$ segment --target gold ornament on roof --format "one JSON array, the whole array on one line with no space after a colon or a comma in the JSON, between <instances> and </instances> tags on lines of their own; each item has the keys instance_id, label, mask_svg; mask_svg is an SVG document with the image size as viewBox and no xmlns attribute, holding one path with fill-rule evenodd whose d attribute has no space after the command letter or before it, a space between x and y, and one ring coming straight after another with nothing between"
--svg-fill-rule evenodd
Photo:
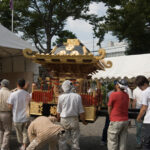
<instances>
[{"instance_id":1,"label":"gold ornament on roof","mask_svg":"<svg viewBox=\"0 0 150 150\"><path fill-rule=\"evenodd\" d=\"M74 45L70 44L71 45L67 45L66 48L67 51L72 51L74 49Z\"/></svg>"},{"instance_id":2,"label":"gold ornament on roof","mask_svg":"<svg viewBox=\"0 0 150 150\"><path fill-rule=\"evenodd\" d=\"M24 56L31 59L36 63L38 63L44 66L52 73L54 77L65 77L81 78L85 78L90 74L96 73L97 70L105 70L105 68L110 68L112 65L113 64L109 61L105 62L104 58L105 58L106 53L104 49L99 49L99 56L95 56L77 39L68 39L66 43L63 45L59 47L54 47L51 52L46 54L42 53L34 53L29 49L25 49L23 52Z\"/></svg>"}]
</instances>

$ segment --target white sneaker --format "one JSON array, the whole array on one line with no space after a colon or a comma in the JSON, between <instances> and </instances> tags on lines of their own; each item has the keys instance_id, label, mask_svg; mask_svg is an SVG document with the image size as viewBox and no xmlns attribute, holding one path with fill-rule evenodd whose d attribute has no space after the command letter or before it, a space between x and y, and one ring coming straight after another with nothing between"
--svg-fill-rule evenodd
<instances>
[{"instance_id":1,"label":"white sneaker","mask_svg":"<svg viewBox=\"0 0 150 150\"><path fill-rule=\"evenodd\" d=\"M26 148L22 145L19 150L25 150Z\"/></svg>"}]
</instances>

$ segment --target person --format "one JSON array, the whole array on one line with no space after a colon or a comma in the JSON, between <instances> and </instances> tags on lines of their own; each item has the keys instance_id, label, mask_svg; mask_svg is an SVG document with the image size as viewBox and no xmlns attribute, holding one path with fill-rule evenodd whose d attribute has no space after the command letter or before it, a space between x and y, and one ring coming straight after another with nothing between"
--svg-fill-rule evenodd
<instances>
[{"instance_id":1,"label":"person","mask_svg":"<svg viewBox=\"0 0 150 150\"><path fill-rule=\"evenodd\" d=\"M9 150L9 144L10 136L12 125L12 119L11 110L8 106L7 101L11 93L9 89L8 90L9 82L7 79L3 79L1 82L0 99L0 149L3 150Z\"/></svg>"},{"instance_id":2,"label":"person","mask_svg":"<svg viewBox=\"0 0 150 150\"><path fill-rule=\"evenodd\" d=\"M139 113L137 118L137 122L142 122L142 117L144 116L142 131L143 136L141 137L143 137L142 142L143 140L142 145L142 149L145 150L149 150L150 148L150 88L148 79L144 76L137 76L136 80L135 81L137 86L142 90L141 103L142 105Z\"/></svg>"},{"instance_id":3,"label":"person","mask_svg":"<svg viewBox=\"0 0 150 150\"><path fill-rule=\"evenodd\" d=\"M108 105L108 110L110 121L109 127L108 130L108 150L126 150L126 143L128 131L128 113L129 97L127 93L123 91L127 88L126 87L123 83L123 80L120 81L118 81L115 87L116 87L116 92L114 92L110 95Z\"/></svg>"},{"instance_id":4,"label":"person","mask_svg":"<svg viewBox=\"0 0 150 150\"><path fill-rule=\"evenodd\" d=\"M105 120L105 124L103 129L101 142L101 146L107 145L107 133L110 121L109 119L109 115L107 115ZM107 95L107 99L109 99L109 98L112 92L113 93L115 90L116 92L115 85L117 84L117 80L116 79L113 83L113 87L111 83L110 85L109 83L108 88L109 91Z\"/></svg>"},{"instance_id":5,"label":"person","mask_svg":"<svg viewBox=\"0 0 150 150\"><path fill-rule=\"evenodd\" d=\"M79 138L80 134L79 127L79 123L78 116L80 116L80 118L85 125L87 124L85 120L85 116L83 107L81 97L79 94L72 92L72 90L73 86L71 81L69 80L65 80L62 85L62 90L63 88L64 93L59 96L58 100L57 111L57 116L59 120L61 117L61 124L64 128L65 130L65 134L63 139L62 140L61 138L59 143L62 149L62 150L66 150L68 146L72 146L70 147L75 150L79 150L80 149L79 144Z\"/></svg>"},{"instance_id":6,"label":"person","mask_svg":"<svg viewBox=\"0 0 150 150\"><path fill-rule=\"evenodd\" d=\"M36 82L32 82L32 93L33 91L38 89L37 83Z\"/></svg>"},{"instance_id":7,"label":"person","mask_svg":"<svg viewBox=\"0 0 150 150\"><path fill-rule=\"evenodd\" d=\"M36 82L32 82L31 88L32 88L30 95L30 96L32 100L32 95L35 89L36 91L38 89L37 84Z\"/></svg>"},{"instance_id":8,"label":"person","mask_svg":"<svg viewBox=\"0 0 150 150\"><path fill-rule=\"evenodd\" d=\"M137 86L133 91L133 101L132 108L135 109L139 109L140 111L140 109L142 105L141 106L141 102L142 96L141 98L142 94L142 90ZM137 122L135 119L136 131L136 141L137 145L136 148L139 149L141 148L142 144L141 136L142 126L142 122Z\"/></svg>"},{"instance_id":9,"label":"person","mask_svg":"<svg viewBox=\"0 0 150 150\"><path fill-rule=\"evenodd\" d=\"M63 135L64 130L62 126L54 123L58 120L54 117L49 116L51 117L39 116L41 117L37 117L34 121L33 120L29 126L28 130L28 134L30 142L30 143L26 150L35 150L43 147L44 145L49 144L49 149L52 150L57 150L57 148L59 136L61 136L62 133Z\"/></svg>"},{"instance_id":10,"label":"person","mask_svg":"<svg viewBox=\"0 0 150 150\"><path fill-rule=\"evenodd\" d=\"M27 126L29 121L29 117L27 115L26 109L27 109L29 104L30 98L30 96L28 92L24 90L25 82L25 80L23 79L19 79L17 82L17 91L16 91L12 93L11 94L7 102L12 110L13 114L13 121L17 136L18 142L22 145L20 149L21 150L25 150L27 146L28 142L27 130Z\"/></svg>"},{"instance_id":11,"label":"person","mask_svg":"<svg viewBox=\"0 0 150 150\"><path fill-rule=\"evenodd\" d=\"M1 88L1 81L4 80L0 78L0 90Z\"/></svg>"},{"instance_id":12,"label":"person","mask_svg":"<svg viewBox=\"0 0 150 150\"><path fill-rule=\"evenodd\" d=\"M123 79L122 81L125 86L126 86L126 89L124 91L128 94L129 98L129 109L131 106L133 98L133 94L131 89L129 88L127 80Z\"/></svg>"},{"instance_id":13,"label":"person","mask_svg":"<svg viewBox=\"0 0 150 150\"><path fill-rule=\"evenodd\" d=\"M26 89L27 93L30 87L30 83L28 82L26 82L24 88L25 91Z\"/></svg>"}]
</instances>

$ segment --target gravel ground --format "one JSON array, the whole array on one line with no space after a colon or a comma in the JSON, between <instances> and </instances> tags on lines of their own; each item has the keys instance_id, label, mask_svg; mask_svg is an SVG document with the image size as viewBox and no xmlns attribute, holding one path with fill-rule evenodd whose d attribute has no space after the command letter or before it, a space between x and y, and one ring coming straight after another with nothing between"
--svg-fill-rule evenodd
<instances>
[{"instance_id":1,"label":"gravel ground","mask_svg":"<svg viewBox=\"0 0 150 150\"><path fill-rule=\"evenodd\" d=\"M90 123L86 126L84 126L81 122L80 126L81 134L80 142L81 150L107 150L107 147L105 146L101 146L100 143L102 132L104 124L105 118L103 117L99 117L96 121L95 123ZM129 129L128 141L127 146L127 150L135 150L136 143L135 138L135 131L134 120L132 120L132 125ZM11 142L11 149L9 150L19 150L19 144L17 142L16 135L15 137L15 132L12 133ZM48 150L48 148L46 147L41 150Z\"/></svg>"}]
</instances>

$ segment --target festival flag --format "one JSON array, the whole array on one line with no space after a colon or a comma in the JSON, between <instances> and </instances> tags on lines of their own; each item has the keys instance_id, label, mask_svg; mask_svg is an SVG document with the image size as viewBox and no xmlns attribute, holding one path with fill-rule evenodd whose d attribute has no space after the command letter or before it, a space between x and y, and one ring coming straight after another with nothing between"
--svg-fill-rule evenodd
<instances>
[{"instance_id":1,"label":"festival flag","mask_svg":"<svg viewBox=\"0 0 150 150\"><path fill-rule=\"evenodd\" d=\"M10 7L12 11L13 9L13 0L10 0Z\"/></svg>"}]
</instances>

